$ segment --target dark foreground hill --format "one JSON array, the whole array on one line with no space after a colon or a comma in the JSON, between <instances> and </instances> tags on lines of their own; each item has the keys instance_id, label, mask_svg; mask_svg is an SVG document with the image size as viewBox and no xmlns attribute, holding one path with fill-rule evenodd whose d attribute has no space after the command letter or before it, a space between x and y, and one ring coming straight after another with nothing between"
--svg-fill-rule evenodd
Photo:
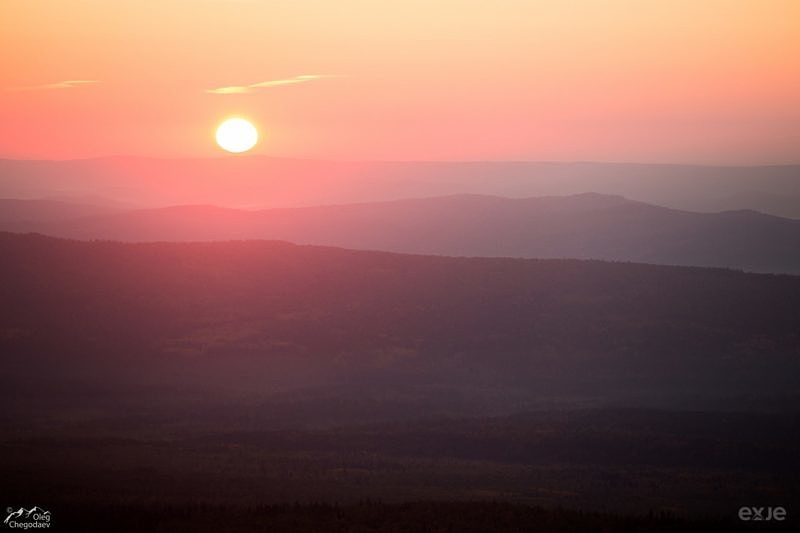
<instances>
[{"instance_id":1,"label":"dark foreground hill","mask_svg":"<svg viewBox=\"0 0 800 533\"><path fill-rule=\"evenodd\" d=\"M380 407L390 412L431 402L439 410L498 412L554 401L673 406L696 400L706 405L744 406L795 392L800 350L800 277L751 274L734 271L571 260L471 259L403 255L294 245L280 242L170 243L134 244L68 241L33 235L0 235L0 300L0 336L7 382L3 392L19 391L16 402L44 383L51 394L63 394L73 402L83 397L69 392L75 387L98 392L124 384L175 389L175 385L224 394L261 397L308 387L340 388L349 400L333 405L362 405L377 394Z\"/></svg>"},{"instance_id":2,"label":"dark foreground hill","mask_svg":"<svg viewBox=\"0 0 800 533\"><path fill-rule=\"evenodd\" d=\"M36 505L51 512L54 528L67 530L360 531L585 531L677 531L749 528L737 518L741 506L781 506L789 511L789 521L774 525L791 530L800 495L799 433L797 391L800 278L719 270L570 260L464 259L389 254L264 242L134 244L68 241L34 235L0 234L0 360L2 371L0 430L0 499L15 507Z\"/></svg>"},{"instance_id":3,"label":"dark foreground hill","mask_svg":"<svg viewBox=\"0 0 800 533\"><path fill-rule=\"evenodd\" d=\"M348 205L250 211L207 206L180 206L158 209L121 211L105 214L36 220L46 209L41 207L21 221L22 213L16 212L17 219L0 220L0 229L37 232L69 238L135 241L198 241L244 239L276 239L299 243L410 253L461 256L594 259L733 268L759 272L800 273L800 221L775 217L750 211L699 213L674 210L607 195L585 194L573 196L518 199L468 195Z\"/></svg>"}]
</instances>

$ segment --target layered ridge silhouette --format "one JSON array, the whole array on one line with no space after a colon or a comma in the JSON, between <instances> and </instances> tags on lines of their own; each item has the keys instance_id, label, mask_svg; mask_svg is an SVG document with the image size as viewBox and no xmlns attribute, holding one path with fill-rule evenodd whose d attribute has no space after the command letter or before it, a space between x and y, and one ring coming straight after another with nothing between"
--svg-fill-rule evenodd
<instances>
[{"instance_id":1,"label":"layered ridge silhouette","mask_svg":"<svg viewBox=\"0 0 800 533\"><path fill-rule=\"evenodd\" d=\"M60 161L0 160L0 197L34 199L39 198L101 201L151 207L185 204L211 204L225 207L272 208L380 201L459 194L480 194L519 198L594 192L624 196L635 200L673 208L703 212L746 209L792 218L800 218L800 165L726 166L584 162L462 161L394 162L388 161L329 161L243 156L239 157L196 159L163 159L139 157L121 157Z\"/></svg>"},{"instance_id":2,"label":"layered ridge silhouette","mask_svg":"<svg viewBox=\"0 0 800 533\"><path fill-rule=\"evenodd\" d=\"M465 195L346 205L258 210L241 210L211 206L177 206L157 209L121 210L95 215L97 207L84 206L85 216L76 216L81 207L53 209L51 201L40 207L35 201L0 201L13 207L0 220L0 229L22 232L37 232L60 237L133 241L199 241L245 239L276 239L300 243L418 254L469 256L545 258L576 258L696 266L725 267L757 272L800 273L800 221L745 211L698 213L664 208L609 195L583 194L574 196L515 199L476 195ZM53 213L48 219L37 219L43 211Z\"/></svg>"}]
</instances>

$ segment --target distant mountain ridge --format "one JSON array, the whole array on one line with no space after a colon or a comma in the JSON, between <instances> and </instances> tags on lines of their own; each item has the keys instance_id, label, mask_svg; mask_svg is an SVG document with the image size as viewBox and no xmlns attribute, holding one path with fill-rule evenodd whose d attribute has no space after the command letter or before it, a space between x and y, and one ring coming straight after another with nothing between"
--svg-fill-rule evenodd
<instances>
[{"instance_id":1,"label":"distant mountain ridge","mask_svg":"<svg viewBox=\"0 0 800 533\"><path fill-rule=\"evenodd\" d=\"M199 205L123 211L36 222L0 220L0 229L21 232L36 232L66 238L132 241L206 241L258 239L283 240L298 243L428 255L590 259L742 269L746 271L800 274L800 222L746 210L711 213L696 213L655 206L613 195L588 193L570 196L514 199L482 195L463 195L317 207L244 210Z\"/></svg>"},{"instance_id":2,"label":"distant mountain ridge","mask_svg":"<svg viewBox=\"0 0 800 533\"><path fill-rule=\"evenodd\" d=\"M32 224L68 220L87 216L104 215L115 213L118 209L92 203L70 202L60 200L38 199L0 199L0 222L6 230L10 230L17 224L24 228L26 224Z\"/></svg>"},{"instance_id":3,"label":"distant mountain ridge","mask_svg":"<svg viewBox=\"0 0 800 533\"><path fill-rule=\"evenodd\" d=\"M61 161L0 160L0 197L13 198L102 197L113 203L155 207L183 204L210 204L241 208L293 207L368 202L469 193L518 198L554 195L572 195L589 191L617 195L657 205L702 212L749 209L800 220L800 165L726 166L590 162L464 161L325 161L252 156L237 157L164 159L141 157L114 157Z\"/></svg>"}]
</instances>

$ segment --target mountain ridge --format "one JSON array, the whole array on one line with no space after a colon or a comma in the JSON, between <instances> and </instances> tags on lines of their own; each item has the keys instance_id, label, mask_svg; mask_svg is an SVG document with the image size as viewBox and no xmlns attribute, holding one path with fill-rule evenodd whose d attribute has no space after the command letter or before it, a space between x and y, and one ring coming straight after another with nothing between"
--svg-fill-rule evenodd
<instances>
[{"instance_id":1,"label":"mountain ridge","mask_svg":"<svg viewBox=\"0 0 800 533\"><path fill-rule=\"evenodd\" d=\"M615 195L585 193L576 195L518 198L471 194L297 208L239 209L209 205L189 205L121 211L54 221L0 221L0 229L41 233L66 238L135 241L205 241L261 239L426 255L590 259L742 269L751 271L800 274L800 221L744 210L701 213L656 206Z\"/></svg>"},{"instance_id":2,"label":"mountain ridge","mask_svg":"<svg viewBox=\"0 0 800 533\"><path fill-rule=\"evenodd\" d=\"M574 194L589 191L620 195L653 204L696 211L717 211L729 209L750 208L782 216L800 218L800 204L787 199L800 198L800 165L723 166L638 163L502 161L331 161L258 156L166 159L121 156L106 158L58 161L0 160L0 197L24 198L98 195L123 204L157 207L166 205L208 203L233 207L295 207L436 196L458 193L493 194L508 197L521 197Z\"/></svg>"}]
</instances>

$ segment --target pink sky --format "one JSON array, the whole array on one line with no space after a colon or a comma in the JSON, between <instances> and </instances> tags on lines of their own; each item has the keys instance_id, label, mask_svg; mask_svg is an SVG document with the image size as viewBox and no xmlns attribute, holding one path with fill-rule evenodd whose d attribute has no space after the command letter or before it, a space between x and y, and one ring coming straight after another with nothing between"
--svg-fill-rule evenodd
<instances>
[{"instance_id":1,"label":"pink sky","mask_svg":"<svg viewBox=\"0 0 800 533\"><path fill-rule=\"evenodd\" d=\"M724 163L800 163L800 3L794 0L738 1L734 0L674 1L625 0L543 1L414 0L377 2L365 0L179 0L52 1L4 0L0 5L0 158L72 158L122 154L171 157L222 155L212 138L218 121L234 113L251 119L263 136L252 154L339 159L473 159L578 160Z\"/></svg>"}]
</instances>

